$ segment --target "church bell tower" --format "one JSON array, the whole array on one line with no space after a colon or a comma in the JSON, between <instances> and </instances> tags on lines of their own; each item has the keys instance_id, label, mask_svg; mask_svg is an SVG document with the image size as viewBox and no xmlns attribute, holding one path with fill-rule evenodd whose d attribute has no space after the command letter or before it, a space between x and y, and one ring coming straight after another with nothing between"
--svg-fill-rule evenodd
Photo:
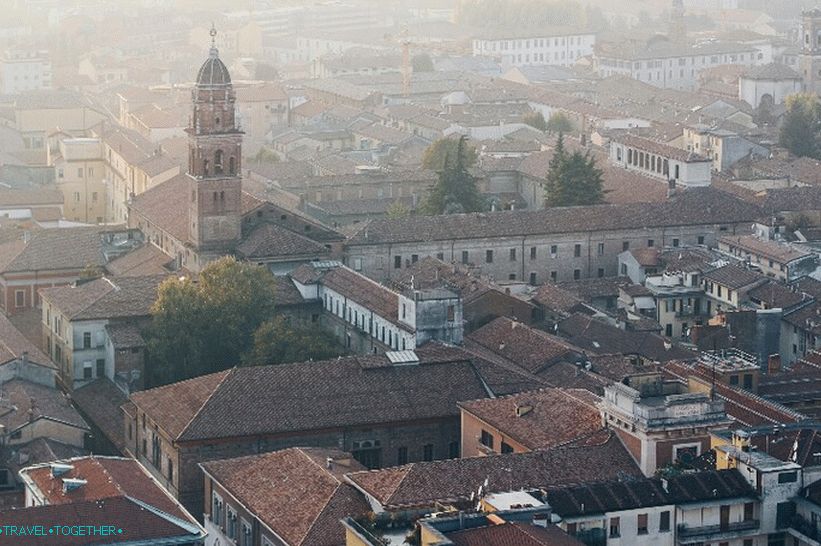
<instances>
[{"instance_id":1,"label":"church bell tower","mask_svg":"<svg viewBox=\"0 0 821 546\"><path fill-rule=\"evenodd\" d=\"M187 132L189 136L189 242L199 251L214 254L228 254L233 251L241 236L241 161L242 133L237 125L235 117L235 95L228 70L219 57L215 42L216 30L211 28L212 42L209 57L200 68L195 86L192 91L193 112Z\"/></svg>"}]
</instances>

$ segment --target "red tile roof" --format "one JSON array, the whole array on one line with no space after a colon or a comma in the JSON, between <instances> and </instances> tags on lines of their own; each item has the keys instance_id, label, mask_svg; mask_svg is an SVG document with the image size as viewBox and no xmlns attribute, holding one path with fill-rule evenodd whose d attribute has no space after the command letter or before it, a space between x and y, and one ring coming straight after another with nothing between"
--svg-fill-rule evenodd
<instances>
[{"instance_id":1,"label":"red tile roof","mask_svg":"<svg viewBox=\"0 0 821 546\"><path fill-rule=\"evenodd\" d=\"M333 449L309 448L293 448L264 454L203 463L201 465L206 474L236 499L267 527L286 540L289 545L335 546L344 542L344 530L339 521L343 516L360 516L370 510L363 496L342 479L344 472L365 470L363 466L346 453ZM327 467L327 458L333 458L332 469Z\"/></svg>"},{"instance_id":2,"label":"red tile roof","mask_svg":"<svg viewBox=\"0 0 821 546\"><path fill-rule=\"evenodd\" d=\"M597 405L601 398L586 390L549 388L490 399L484 399L458 403L465 413L472 415L529 449L544 449L561 445L578 438L593 433L602 428L602 419Z\"/></svg>"},{"instance_id":3,"label":"red tile roof","mask_svg":"<svg viewBox=\"0 0 821 546\"><path fill-rule=\"evenodd\" d=\"M487 479L487 492L499 492L531 488L577 484L638 476L642 474L617 437L610 432L602 442L594 445L570 446L519 454L498 455L419 463L378 470L348 474L346 479L384 506L398 507L403 506L429 507L440 501L467 501Z\"/></svg>"},{"instance_id":4,"label":"red tile roof","mask_svg":"<svg viewBox=\"0 0 821 546\"><path fill-rule=\"evenodd\" d=\"M454 546L582 546L584 543L565 533L557 526L551 525L544 527L516 522L506 522L502 524L457 531L446 534L448 540L452 542Z\"/></svg>"},{"instance_id":5,"label":"red tile roof","mask_svg":"<svg viewBox=\"0 0 821 546\"><path fill-rule=\"evenodd\" d=\"M97 501L114 497L130 497L180 519L194 521L190 514L159 485L140 463L133 459L117 457L89 456L59 462L73 467L69 472L53 478L50 463L24 468L20 473L28 478L42 497L41 500L50 505L68 504L87 501ZM63 478L87 480L85 484L67 492L63 491Z\"/></svg>"},{"instance_id":6,"label":"red tile roof","mask_svg":"<svg viewBox=\"0 0 821 546\"><path fill-rule=\"evenodd\" d=\"M718 398L724 400L726 413L735 420L746 426L754 426L770 424L794 423L806 419L803 415L786 407L744 390L728 386L718 382L715 385L715 393ZM687 381L689 377L694 377L704 382L712 383L709 371L699 366L693 366L677 361L670 361L662 366L663 372L676 379Z\"/></svg>"}]
</instances>

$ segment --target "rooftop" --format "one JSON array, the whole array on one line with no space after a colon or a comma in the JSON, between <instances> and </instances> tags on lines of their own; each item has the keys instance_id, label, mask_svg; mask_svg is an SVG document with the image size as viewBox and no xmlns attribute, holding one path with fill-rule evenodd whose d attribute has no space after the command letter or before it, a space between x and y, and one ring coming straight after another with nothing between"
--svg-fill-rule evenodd
<instances>
[{"instance_id":1,"label":"rooftop","mask_svg":"<svg viewBox=\"0 0 821 546\"><path fill-rule=\"evenodd\" d=\"M462 239L471 239L617 230L644 229L654 227L728 224L752 222L762 215L758 207L723 192L709 188L697 188L679 192L675 198L664 202L555 208L536 211L509 211L433 216L412 216L407 218L374 220L362 227L348 242L348 246Z\"/></svg>"},{"instance_id":2,"label":"rooftop","mask_svg":"<svg viewBox=\"0 0 821 546\"><path fill-rule=\"evenodd\" d=\"M430 507L439 502L467 502L480 486L487 481L486 492L499 492L586 483L592 481L604 481L640 476L638 467L615 435L608 433L596 443L586 443L581 446L566 446L520 454L507 454L419 463L384 469L347 474L347 479L366 494L385 507Z\"/></svg>"},{"instance_id":3,"label":"rooftop","mask_svg":"<svg viewBox=\"0 0 821 546\"><path fill-rule=\"evenodd\" d=\"M293 434L301 431L430 419L449 419L458 417L457 402L489 396L483 376L464 351L432 343L415 350L420 359L419 365L394 366L385 355L354 356L325 361L237 368L131 394L130 400L177 441L238 437L260 434Z\"/></svg>"},{"instance_id":4,"label":"rooftop","mask_svg":"<svg viewBox=\"0 0 821 546\"><path fill-rule=\"evenodd\" d=\"M464 412L471 414L527 448L533 450L558 446L575 439L594 433L602 428L601 416L596 404L600 401L599 397L586 390L550 388L537 391L526 392L497 398L463 402L458 403Z\"/></svg>"},{"instance_id":5,"label":"rooftop","mask_svg":"<svg viewBox=\"0 0 821 546\"><path fill-rule=\"evenodd\" d=\"M142 277L103 277L98 279L45 289L41 289L41 297L52 305L70 320L89 320L103 318L140 317L149 315L151 307L157 298L157 292L160 285L168 276L168 274Z\"/></svg>"},{"instance_id":6,"label":"rooftop","mask_svg":"<svg viewBox=\"0 0 821 546\"><path fill-rule=\"evenodd\" d=\"M266 526L285 539L289 545L334 546L344 542L344 530L339 521L343 516L359 516L369 511L369 507L360 493L344 480L343 473L365 470L351 455L334 449L314 448L292 448L265 454L201 463L204 472L237 500Z\"/></svg>"}]
</instances>

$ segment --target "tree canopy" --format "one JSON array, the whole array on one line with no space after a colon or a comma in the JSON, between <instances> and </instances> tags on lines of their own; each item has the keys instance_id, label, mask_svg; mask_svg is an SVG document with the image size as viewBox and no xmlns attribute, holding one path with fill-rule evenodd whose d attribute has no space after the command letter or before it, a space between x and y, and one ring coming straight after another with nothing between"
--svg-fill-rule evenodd
<instances>
[{"instance_id":1,"label":"tree canopy","mask_svg":"<svg viewBox=\"0 0 821 546\"><path fill-rule=\"evenodd\" d=\"M468 170L468 162L471 156L468 151L467 137L463 136L456 142L456 149L453 155L447 154L444 159L442 168L439 172L438 180L431 189L422 209L425 213L434 215L467 212L475 212L484 210L485 206L484 199L478 190L475 179Z\"/></svg>"},{"instance_id":2,"label":"tree canopy","mask_svg":"<svg viewBox=\"0 0 821 546\"><path fill-rule=\"evenodd\" d=\"M544 186L547 205L552 207L586 205L602 203L604 198L603 181L603 173L596 165L595 160L588 152L584 153L577 151L569 154L564 148L564 137L560 134L551 160L549 164L549 169Z\"/></svg>"},{"instance_id":3,"label":"tree canopy","mask_svg":"<svg viewBox=\"0 0 821 546\"><path fill-rule=\"evenodd\" d=\"M157 300L152 308L152 321L147 332L147 339L151 375L148 379L150 384L162 384L221 370L238 364L241 355L252 345L253 335L258 326L273 315L275 300L275 278L266 268L226 257L205 266L197 281L187 278L170 278L160 285Z\"/></svg>"},{"instance_id":4,"label":"tree canopy","mask_svg":"<svg viewBox=\"0 0 821 546\"><path fill-rule=\"evenodd\" d=\"M425 151L422 158L422 164L423 168L435 171L442 171L445 166L445 160L449 157L456 157L459 152L460 145L463 147L460 156L466 169L475 165L478 159L478 153L475 147L470 143L452 138L442 138L432 143Z\"/></svg>"},{"instance_id":5,"label":"tree canopy","mask_svg":"<svg viewBox=\"0 0 821 546\"><path fill-rule=\"evenodd\" d=\"M253 344L251 350L243 356L243 363L247 365L264 365L327 359L340 355L342 351L335 338L328 332L296 324L282 316L278 316L263 323L255 331L253 337Z\"/></svg>"},{"instance_id":6,"label":"tree canopy","mask_svg":"<svg viewBox=\"0 0 821 546\"><path fill-rule=\"evenodd\" d=\"M541 131L547 130L547 123L543 115L540 111L536 111L528 114L524 117L524 123Z\"/></svg>"},{"instance_id":7,"label":"tree canopy","mask_svg":"<svg viewBox=\"0 0 821 546\"><path fill-rule=\"evenodd\" d=\"M787 100L787 111L781 128L779 141L781 145L795 155L803 157L810 157L821 160L821 104L816 96L807 94L790 96Z\"/></svg>"},{"instance_id":8,"label":"tree canopy","mask_svg":"<svg viewBox=\"0 0 821 546\"><path fill-rule=\"evenodd\" d=\"M550 117L546 124L545 130L554 133L558 133L562 134L571 132L573 129L573 125L569 118L564 114L560 112L555 112Z\"/></svg>"},{"instance_id":9,"label":"tree canopy","mask_svg":"<svg viewBox=\"0 0 821 546\"><path fill-rule=\"evenodd\" d=\"M414 73L423 72L432 72L435 70L433 62L429 54L424 53L419 53L421 54L414 55L411 61L412 65L412 70Z\"/></svg>"}]
</instances>

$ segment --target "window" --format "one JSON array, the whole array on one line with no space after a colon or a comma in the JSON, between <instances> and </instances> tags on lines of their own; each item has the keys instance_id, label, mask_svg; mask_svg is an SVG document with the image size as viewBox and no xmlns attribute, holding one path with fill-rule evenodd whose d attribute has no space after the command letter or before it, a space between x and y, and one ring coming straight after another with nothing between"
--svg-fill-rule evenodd
<instances>
[{"instance_id":1,"label":"window","mask_svg":"<svg viewBox=\"0 0 821 546\"><path fill-rule=\"evenodd\" d=\"M454 458L458 458L460 455L459 442L455 441L449 443L449 458L454 459Z\"/></svg>"},{"instance_id":2,"label":"window","mask_svg":"<svg viewBox=\"0 0 821 546\"><path fill-rule=\"evenodd\" d=\"M15 293L15 304L17 308L21 308L25 306L25 291L21 290L16 290Z\"/></svg>"},{"instance_id":3,"label":"window","mask_svg":"<svg viewBox=\"0 0 821 546\"><path fill-rule=\"evenodd\" d=\"M581 277L581 270L579 269L575 269L573 273L573 279L575 280L579 280Z\"/></svg>"},{"instance_id":4,"label":"window","mask_svg":"<svg viewBox=\"0 0 821 546\"><path fill-rule=\"evenodd\" d=\"M469 252L467 251L463 251L462 250L461 257L462 264L466 264L465 265L469 263Z\"/></svg>"},{"instance_id":5,"label":"window","mask_svg":"<svg viewBox=\"0 0 821 546\"><path fill-rule=\"evenodd\" d=\"M530 258L531 260L535 260L537 257L537 247L531 247L530 252Z\"/></svg>"},{"instance_id":6,"label":"window","mask_svg":"<svg viewBox=\"0 0 821 546\"><path fill-rule=\"evenodd\" d=\"M501 452L502 454L513 453L514 451L512 447L510 445L503 441L501 444Z\"/></svg>"},{"instance_id":7,"label":"window","mask_svg":"<svg viewBox=\"0 0 821 546\"><path fill-rule=\"evenodd\" d=\"M555 271L551 271L550 274L550 278L552 282L556 282L557 280L557 272Z\"/></svg>"},{"instance_id":8,"label":"window","mask_svg":"<svg viewBox=\"0 0 821 546\"><path fill-rule=\"evenodd\" d=\"M651 248L654 247L654 239L648 239L647 244L647 246Z\"/></svg>"},{"instance_id":9,"label":"window","mask_svg":"<svg viewBox=\"0 0 821 546\"><path fill-rule=\"evenodd\" d=\"M420 257L416 254L412 254L411 259L411 263L417 263L419 258Z\"/></svg>"},{"instance_id":10,"label":"window","mask_svg":"<svg viewBox=\"0 0 821 546\"><path fill-rule=\"evenodd\" d=\"M680 241L678 238L674 238L672 242L673 247L679 247L680 243Z\"/></svg>"},{"instance_id":11,"label":"window","mask_svg":"<svg viewBox=\"0 0 821 546\"><path fill-rule=\"evenodd\" d=\"M85 361L83 367L83 379L92 379L93 375L92 363L89 361Z\"/></svg>"},{"instance_id":12,"label":"window","mask_svg":"<svg viewBox=\"0 0 821 546\"><path fill-rule=\"evenodd\" d=\"M493 263L493 250L487 250L486 253L486 263Z\"/></svg>"},{"instance_id":13,"label":"window","mask_svg":"<svg viewBox=\"0 0 821 546\"><path fill-rule=\"evenodd\" d=\"M444 253L440 253L442 252L436 254L436 258L441 261L445 260L444 259Z\"/></svg>"},{"instance_id":14,"label":"window","mask_svg":"<svg viewBox=\"0 0 821 546\"><path fill-rule=\"evenodd\" d=\"M744 504L744 521L752 521L754 518L754 503L750 502Z\"/></svg>"},{"instance_id":15,"label":"window","mask_svg":"<svg viewBox=\"0 0 821 546\"><path fill-rule=\"evenodd\" d=\"M659 532L666 532L670 531L670 511L665 511L660 513L659 526Z\"/></svg>"},{"instance_id":16,"label":"window","mask_svg":"<svg viewBox=\"0 0 821 546\"><path fill-rule=\"evenodd\" d=\"M738 386L739 384L739 376L736 374L730 376L730 378L729 382L731 386Z\"/></svg>"},{"instance_id":17,"label":"window","mask_svg":"<svg viewBox=\"0 0 821 546\"><path fill-rule=\"evenodd\" d=\"M609 538L616 538L620 537L620 519L621 518L617 517L610 518L609 533Z\"/></svg>"},{"instance_id":18,"label":"window","mask_svg":"<svg viewBox=\"0 0 821 546\"><path fill-rule=\"evenodd\" d=\"M425 444L423 447L423 460L428 462L433 461L434 457L434 448L433 444Z\"/></svg>"},{"instance_id":19,"label":"window","mask_svg":"<svg viewBox=\"0 0 821 546\"><path fill-rule=\"evenodd\" d=\"M106 362L105 359L97 359L96 362L96 377L99 378L105 377L105 366Z\"/></svg>"},{"instance_id":20,"label":"window","mask_svg":"<svg viewBox=\"0 0 821 546\"><path fill-rule=\"evenodd\" d=\"M212 493L212 507L211 520L219 526L222 522L222 511L223 503L221 497L215 493Z\"/></svg>"},{"instance_id":21,"label":"window","mask_svg":"<svg viewBox=\"0 0 821 546\"><path fill-rule=\"evenodd\" d=\"M779 474L778 479L778 483L793 483L797 481L797 471L792 471L790 472L783 472Z\"/></svg>"},{"instance_id":22,"label":"window","mask_svg":"<svg viewBox=\"0 0 821 546\"><path fill-rule=\"evenodd\" d=\"M167 470L168 480L173 483L174 475L174 470L173 461L169 458L167 461Z\"/></svg>"},{"instance_id":23,"label":"window","mask_svg":"<svg viewBox=\"0 0 821 546\"><path fill-rule=\"evenodd\" d=\"M637 534L641 535L648 534L648 514L638 514L637 519Z\"/></svg>"},{"instance_id":24,"label":"window","mask_svg":"<svg viewBox=\"0 0 821 546\"><path fill-rule=\"evenodd\" d=\"M624 251L628 251L630 247L630 242L628 241L624 241L622 246L623 250Z\"/></svg>"},{"instance_id":25,"label":"window","mask_svg":"<svg viewBox=\"0 0 821 546\"><path fill-rule=\"evenodd\" d=\"M576 244L574 247L574 257L580 257L581 255L581 246L580 244Z\"/></svg>"},{"instance_id":26,"label":"window","mask_svg":"<svg viewBox=\"0 0 821 546\"><path fill-rule=\"evenodd\" d=\"M597 247L598 256L603 256L605 252L605 245L603 242L599 242L601 243L598 243L598 249Z\"/></svg>"},{"instance_id":27,"label":"window","mask_svg":"<svg viewBox=\"0 0 821 546\"><path fill-rule=\"evenodd\" d=\"M395 256L394 259L394 269L401 269L402 265L402 257L400 256Z\"/></svg>"},{"instance_id":28,"label":"window","mask_svg":"<svg viewBox=\"0 0 821 546\"><path fill-rule=\"evenodd\" d=\"M705 239L704 236L698 236L697 239L697 243L700 245L704 244Z\"/></svg>"},{"instance_id":29,"label":"window","mask_svg":"<svg viewBox=\"0 0 821 546\"><path fill-rule=\"evenodd\" d=\"M91 333L89 332L84 332L83 335L83 349L87 349L91 347Z\"/></svg>"},{"instance_id":30,"label":"window","mask_svg":"<svg viewBox=\"0 0 821 546\"><path fill-rule=\"evenodd\" d=\"M511 248L509 251L509 256L510 261L516 261L516 250L515 248Z\"/></svg>"},{"instance_id":31,"label":"window","mask_svg":"<svg viewBox=\"0 0 821 546\"><path fill-rule=\"evenodd\" d=\"M240 546L252 546L252 531L250 523L242 519L242 536L240 542Z\"/></svg>"},{"instance_id":32,"label":"window","mask_svg":"<svg viewBox=\"0 0 821 546\"><path fill-rule=\"evenodd\" d=\"M402 465L407 464L408 460L408 451L407 447L403 446L398 448L397 455L397 465Z\"/></svg>"},{"instance_id":33,"label":"window","mask_svg":"<svg viewBox=\"0 0 821 546\"><path fill-rule=\"evenodd\" d=\"M493 449L494 445L494 439L493 435L485 430L481 430L480 443L489 448Z\"/></svg>"},{"instance_id":34,"label":"window","mask_svg":"<svg viewBox=\"0 0 821 546\"><path fill-rule=\"evenodd\" d=\"M550 248L550 253L552 257L556 257L556 256L558 253L558 249L557 245L551 245Z\"/></svg>"},{"instance_id":35,"label":"window","mask_svg":"<svg viewBox=\"0 0 821 546\"><path fill-rule=\"evenodd\" d=\"M529 284L535 286L537 283L537 275L535 272L531 272L529 276Z\"/></svg>"},{"instance_id":36,"label":"window","mask_svg":"<svg viewBox=\"0 0 821 546\"><path fill-rule=\"evenodd\" d=\"M605 275L605 269L603 268L598 268L597 272L597 276L602 279Z\"/></svg>"}]
</instances>

